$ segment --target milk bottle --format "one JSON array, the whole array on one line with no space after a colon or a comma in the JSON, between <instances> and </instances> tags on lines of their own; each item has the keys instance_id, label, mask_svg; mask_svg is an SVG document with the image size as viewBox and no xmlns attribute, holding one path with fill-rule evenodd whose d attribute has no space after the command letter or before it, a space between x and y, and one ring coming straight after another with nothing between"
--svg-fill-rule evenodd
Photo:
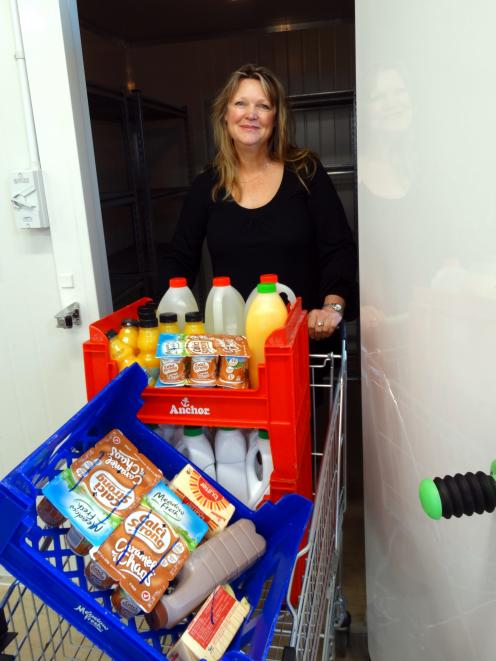
<instances>
[{"instance_id":1,"label":"milk bottle","mask_svg":"<svg viewBox=\"0 0 496 661\"><path fill-rule=\"evenodd\" d=\"M244 435L240 429L228 428L219 428L215 436L215 450L217 481L237 498L246 504L248 499L246 471L246 441Z\"/></svg>"},{"instance_id":2,"label":"milk bottle","mask_svg":"<svg viewBox=\"0 0 496 661\"><path fill-rule=\"evenodd\" d=\"M193 294L187 285L187 278L179 277L169 279L169 288L165 293L160 302L158 308L158 314L166 312L176 312L178 319L178 323L181 331L184 329L185 317L186 312L198 311L198 306Z\"/></svg>"},{"instance_id":3,"label":"milk bottle","mask_svg":"<svg viewBox=\"0 0 496 661\"><path fill-rule=\"evenodd\" d=\"M246 460L246 470L248 497L247 505L251 508L255 508L265 495L270 495L270 479L273 469L273 463L268 432L265 430L262 429L253 431L249 438L249 445Z\"/></svg>"},{"instance_id":4,"label":"milk bottle","mask_svg":"<svg viewBox=\"0 0 496 661\"><path fill-rule=\"evenodd\" d=\"M246 322L246 335L251 355L249 363L250 388L258 388L258 365L265 362L264 348L266 340L273 331L284 326L288 314L286 307L277 292L275 283L262 283L257 286L257 294L251 303Z\"/></svg>"},{"instance_id":5,"label":"milk bottle","mask_svg":"<svg viewBox=\"0 0 496 661\"><path fill-rule=\"evenodd\" d=\"M212 478L216 480L215 459L214 454L210 443L203 431L201 427L185 426L183 432L182 436L175 445L176 449L186 457L190 462L194 464Z\"/></svg>"},{"instance_id":6,"label":"milk bottle","mask_svg":"<svg viewBox=\"0 0 496 661\"><path fill-rule=\"evenodd\" d=\"M213 285L208 295L206 305L205 312L206 328L208 333L236 335L242 335L244 330L244 300L240 293L231 285L229 277L217 277L213 279Z\"/></svg>"},{"instance_id":7,"label":"milk bottle","mask_svg":"<svg viewBox=\"0 0 496 661\"><path fill-rule=\"evenodd\" d=\"M294 292L287 286L281 283L279 283L277 274L264 274L260 276L260 283L275 283L277 293L285 293L287 296L290 304L293 305L296 299ZM257 294L257 287L255 287L250 294L246 302L245 307L244 314L245 324L250 305Z\"/></svg>"}]
</instances>

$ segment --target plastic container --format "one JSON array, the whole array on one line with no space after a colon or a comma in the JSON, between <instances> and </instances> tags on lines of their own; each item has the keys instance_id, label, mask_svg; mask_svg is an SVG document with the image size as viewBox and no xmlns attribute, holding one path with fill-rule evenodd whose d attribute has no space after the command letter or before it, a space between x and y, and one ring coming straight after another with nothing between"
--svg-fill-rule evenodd
<instances>
[{"instance_id":1,"label":"plastic container","mask_svg":"<svg viewBox=\"0 0 496 661\"><path fill-rule=\"evenodd\" d=\"M169 282L169 288L165 293L160 302L158 308L158 314L165 312L176 312L178 319L178 324L181 331L183 330L185 321L185 312L198 311L198 306L193 294L187 285L186 278L179 277L177 278L171 278Z\"/></svg>"},{"instance_id":2,"label":"plastic container","mask_svg":"<svg viewBox=\"0 0 496 661\"><path fill-rule=\"evenodd\" d=\"M175 588L172 594L163 596L157 606L146 619L154 630L174 626L204 601L218 585L228 583L254 564L265 552L266 544L265 539L258 534L252 521L242 518L202 544L187 560L177 579Z\"/></svg>"},{"instance_id":3,"label":"plastic container","mask_svg":"<svg viewBox=\"0 0 496 661\"><path fill-rule=\"evenodd\" d=\"M166 660L161 645L164 632L148 631L142 620L123 622L111 609L110 592L90 591L84 576L84 562L68 563L63 541L67 528L45 528L37 524L36 503L41 497L41 487L59 471L62 464L69 464L113 428L118 428L170 479L184 468L187 460L140 422L135 416L142 405L141 393L147 382L142 370L135 365L126 370L0 482L0 564L50 607L58 613L109 656L120 661ZM242 518L252 520L267 544L266 552L255 565L232 583L238 597L246 596L250 604L258 605L265 583L271 582L270 590L261 610L247 618L224 657L225 661L244 658L248 661L258 661L265 656L288 585L296 554L311 512L311 503L304 498L294 495L287 496L275 505L266 503L254 513L233 497L221 486L214 484L216 488L237 506L232 522ZM170 632L174 638L182 631L178 628Z\"/></svg>"},{"instance_id":4,"label":"plastic container","mask_svg":"<svg viewBox=\"0 0 496 661\"><path fill-rule=\"evenodd\" d=\"M210 477L216 479L215 459L211 444L203 432L202 427L190 426L185 426L181 437L175 445L176 450L182 454L192 463Z\"/></svg>"},{"instance_id":5,"label":"plastic container","mask_svg":"<svg viewBox=\"0 0 496 661\"><path fill-rule=\"evenodd\" d=\"M229 277L217 277L213 279L213 285L208 295L206 303L205 312L206 329L208 333L238 335L243 335L244 331L244 300L240 293L232 286Z\"/></svg>"},{"instance_id":6,"label":"plastic container","mask_svg":"<svg viewBox=\"0 0 496 661\"><path fill-rule=\"evenodd\" d=\"M159 333L179 333L180 331L179 326L177 320L177 314L173 312L165 312L159 314Z\"/></svg>"},{"instance_id":7,"label":"plastic container","mask_svg":"<svg viewBox=\"0 0 496 661\"><path fill-rule=\"evenodd\" d=\"M192 311L185 314L184 334L189 335L200 335L205 334L206 330L202 314L198 311Z\"/></svg>"},{"instance_id":8,"label":"plastic container","mask_svg":"<svg viewBox=\"0 0 496 661\"><path fill-rule=\"evenodd\" d=\"M130 319L128 318L121 321L121 327L118 333L118 336L120 340L132 348L134 353L138 353L138 348L139 322L135 319Z\"/></svg>"},{"instance_id":9,"label":"plastic container","mask_svg":"<svg viewBox=\"0 0 496 661\"><path fill-rule=\"evenodd\" d=\"M257 285L257 295L251 303L246 322L246 335L251 355L249 365L250 385L254 388L258 387L258 365L265 362L265 342L273 331L284 326L288 315L287 309L276 291L276 285L271 283Z\"/></svg>"},{"instance_id":10,"label":"plastic container","mask_svg":"<svg viewBox=\"0 0 496 661\"><path fill-rule=\"evenodd\" d=\"M259 389L235 390L219 388L197 388L185 387L163 388L146 388L142 395L143 405L138 415L144 423L266 429L269 433L274 466L271 482L271 492L276 482L296 482L302 472L306 455L312 453L310 418L310 397L307 313L302 310L300 298L296 302L289 311L285 326L273 332L267 339L265 345L265 364L259 365ZM119 373L117 363L109 358L106 330L119 325L122 318L137 316L137 309L147 299L141 299L89 325L90 339L83 344L83 352L88 399L94 396ZM307 479L311 484L311 464Z\"/></svg>"},{"instance_id":11,"label":"plastic container","mask_svg":"<svg viewBox=\"0 0 496 661\"><path fill-rule=\"evenodd\" d=\"M291 288L279 282L277 274L264 274L260 276L259 284L263 284L272 283L276 284L276 290L278 294L285 293L291 306L296 302L296 296ZM254 299L257 294L257 287L255 287L246 300L244 311L244 315L245 325L249 308Z\"/></svg>"},{"instance_id":12,"label":"plastic container","mask_svg":"<svg viewBox=\"0 0 496 661\"><path fill-rule=\"evenodd\" d=\"M157 319L154 313L149 316L140 316L140 325L138 339L138 343L139 354L137 358L138 364L143 368L147 375L149 387L155 385L159 375L160 360L156 356L157 346L159 334L158 323Z\"/></svg>"},{"instance_id":13,"label":"plastic container","mask_svg":"<svg viewBox=\"0 0 496 661\"><path fill-rule=\"evenodd\" d=\"M248 492L246 468L246 463L247 449L245 436L240 429L228 428L221 428L217 430L215 437L215 454L217 481L244 503L248 505Z\"/></svg>"},{"instance_id":14,"label":"plastic container","mask_svg":"<svg viewBox=\"0 0 496 661\"><path fill-rule=\"evenodd\" d=\"M126 358L130 357L134 355L134 351L132 347L128 344L124 342L119 338L117 333L113 328L107 331L106 335L109 341L109 354L112 359L119 363Z\"/></svg>"},{"instance_id":15,"label":"plastic container","mask_svg":"<svg viewBox=\"0 0 496 661\"><path fill-rule=\"evenodd\" d=\"M251 508L255 508L264 497L270 495L270 480L273 470L273 463L268 432L265 430L257 430L250 436L248 449L246 457L246 463L247 497L246 504Z\"/></svg>"}]
</instances>

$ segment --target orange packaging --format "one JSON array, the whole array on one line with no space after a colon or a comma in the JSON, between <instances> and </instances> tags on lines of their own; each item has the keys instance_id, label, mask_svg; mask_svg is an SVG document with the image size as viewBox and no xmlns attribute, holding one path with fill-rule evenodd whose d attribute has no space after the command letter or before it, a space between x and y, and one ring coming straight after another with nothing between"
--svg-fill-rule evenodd
<instances>
[{"instance_id":1,"label":"orange packaging","mask_svg":"<svg viewBox=\"0 0 496 661\"><path fill-rule=\"evenodd\" d=\"M208 335L191 335L185 337L185 350L191 361L188 380L188 385L196 387L211 387L217 385L217 368L218 352L214 336Z\"/></svg>"},{"instance_id":2,"label":"orange packaging","mask_svg":"<svg viewBox=\"0 0 496 661\"><path fill-rule=\"evenodd\" d=\"M219 373L217 379L218 385L225 388L242 389L246 389L249 385L248 368L250 353L246 339L242 336L217 335L216 340L217 346L220 356Z\"/></svg>"},{"instance_id":3,"label":"orange packaging","mask_svg":"<svg viewBox=\"0 0 496 661\"><path fill-rule=\"evenodd\" d=\"M148 613L154 608L170 583L181 569L189 554L186 544L160 515L143 505L134 510L100 547L92 553L92 557L100 566L108 577L119 583L121 588L139 608Z\"/></svg>"},{"instance_id":4,"label":"orange packaging","mask_svg":"<svg viewBox=\"0 0 496 661\"><path fill-rule=\"evenodd\" d=\"M197 471L188 463L174 478L168 485L180 498L187 505L207 523L208 531L205 537L209 538L225 528L235 511L235 507Z\"/></svg>"}]
</instances>

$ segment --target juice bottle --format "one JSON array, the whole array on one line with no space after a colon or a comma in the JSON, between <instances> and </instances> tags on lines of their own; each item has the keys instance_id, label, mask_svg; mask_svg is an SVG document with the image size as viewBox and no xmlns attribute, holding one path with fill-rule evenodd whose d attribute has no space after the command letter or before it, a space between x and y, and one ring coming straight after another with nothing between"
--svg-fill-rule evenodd
<instances>
[{"instance_id":1,"label":"juice bottle","mask_svg":"<svg viewBox=\"0 0 496 661\"><path fill-rule=\"evenodd\" d=\"M123 342L128 345L132 348L134 353L137 353L138 351L137 343L139 331L139 322L135 319L128 318L122 320L120 329L118 334L118 338Z\"/></svg>"},{"instance_id":2,"label":"juice bottle","mask_svg":"<svg viewBox=\"0 0 496 661\"><path fill-rule=\"evenodd\" d=\"M244 300L240 293L232 286L229 277L217 277L213 279L213 285L208 295L205 310L205 320L208 333L236 335L242 335L244 330Z\"/></svg>"},{"instance_id":3,"label":"juice bottle","mask_svg":"<svg viewBox=\"0 0 496 661\"><path fill-rule=\"evenodd\" d=\"M121 361L126 358L134 355L133 348L129 345L125 343L119 338L117 332L113 329L111 329L105 333L109 341L109 354L111 358L119 363Z\"/></svg>"},{"instance_id":4,"label":"juice bottle","mask_svg":"<svg viewBox=\"0 0 496 661\"><path fill-rule=\"evenodd\" d=\"M158 314L169 311L174 312L178 315L178 323L181 331L183 330L185 321L185 313L189 311L198 311L198 306L193 294L187 285L187 280L183 276L169 279L169 288L164 295L159 303L158 310Z\"/></svg>"},{"instance_id":5,"label":"juice bottle","mask_svg":"<svg viewBox=\"0 0 496 661\"><path fill-rule=\"evenodd\" d=\"M164 312L159 314L159 333L180 333L179 326L177 322L177 314L173 312Z\"/></svg>"},{"instance_id":6,"label":"juice bottle","mask_svg":"<svg viewBox=\"0 0 496 661\"><path fill-rule=\"evenodd\" d=\"M184 334L189 335L198 335L205 334L206 330L205 326L201 312L196 311L186 312L185 317Z\"/></svg>"},{"instance_id":7,"label":"juice bottle","mask_svg":"<svg viewBox=\"0 0 496 661\"><path fill-rule=\"evenodd\" d=\"M288 286L283 284L279 282L277 274L264 274L260 276L260 283L276 283L276 290L278 294L284 293L286 294L291 305L295 302L296 298L295 294ZM245 305L244 314L245 324L246 322L247 315L251 304L257 294L257 287L255 287L249 295Z\"/></svg>"},{"instance_id":8,"label":"juice bottle","mask_svg":"<svg viewBox=\"0 0 496 661\"><path fill-rule=\"evenodd\" d=\"M257 294L251 303L246 322L246 335L250 351L249 370L251 388L258 388L258 365L265 362L264 348L266 340L271 333L284 325L288 315L287 310L281 298L277 292L275 283L262 283L257 286Z\"/></svg>"},{"instance_id":9,"label":"juice bottle","mask_svg":"<svg viewBox=\"0 0 496 661\"><path fill-rule=\"evenodd\" d=\"M159 333L157 317L153 314L153 316L144 316L140 317L140 325L138 339L138 348L140 352L136 360L148 375L148 386L154 386L158 378L159 372L160 361L156 356Z\"/></svg>"}]
</instances>

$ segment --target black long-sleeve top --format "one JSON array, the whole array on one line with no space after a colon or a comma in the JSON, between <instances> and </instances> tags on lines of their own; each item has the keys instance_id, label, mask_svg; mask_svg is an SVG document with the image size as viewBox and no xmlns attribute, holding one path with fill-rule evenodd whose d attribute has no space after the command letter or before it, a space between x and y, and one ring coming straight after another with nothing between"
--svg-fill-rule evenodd
<instances>
[{"instance_id":1,"label":"black long-sleeve top","mask_svg":"<svg viewBox=\"0 0 496 661\"><path fill-rule=\"evenodd\" d=\"M357 263L355 245L342 205L331 181L319 161L314 176L306 181L308 192L289 166L285 167L281 185L274 197L262 207L251 209L243 208L233 200L221 201L223 190L214 203L211 193L215 180L214 170L208 169L196 178L185 201L166 264L167 277L184 276L192 283L198 271L203 240L206 236L214 276L230 276L232 285L246 298L259 281L260 274L274 273L303 300L303 307L309 310L322 305L327 294L341 295L347 303L346 317L353 317L356 313L356 287L355 278Z\"/></svg>"}]
</instances>

